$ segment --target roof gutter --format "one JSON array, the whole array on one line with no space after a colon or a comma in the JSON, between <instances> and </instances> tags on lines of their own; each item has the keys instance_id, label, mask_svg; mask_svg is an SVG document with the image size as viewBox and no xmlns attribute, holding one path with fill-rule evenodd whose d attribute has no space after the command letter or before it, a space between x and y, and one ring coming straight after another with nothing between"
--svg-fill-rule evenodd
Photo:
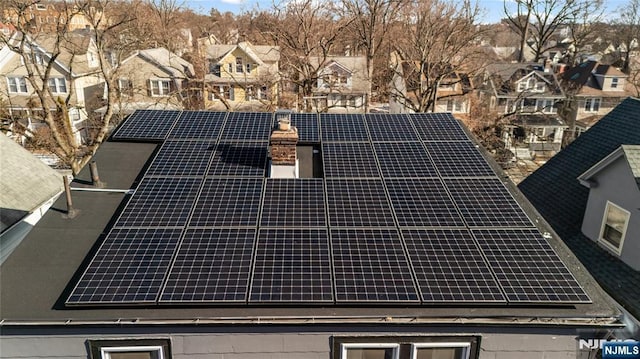
<instances>
[{"instance_id":1,"label":"roof gutter","mask_svg":"<svg viewBox=\"0 0 640 359\"><path fill-rule=\"evenodd\" d=\"M0 326L10 327L61 326L151 326L184 325L188 326L209 325L332 325L338 324L385 325L451 325L488 326L509 326L514 325L532 327L587 327L610 328L622 328L626 326L616 317L586 318L520 317L493 317L475 318L453 317L389 317L289 317L229 317L207 318L177 319L140 319L86 320L32 321L8 320L0 320Z\"/></svg>"}]
</instances>

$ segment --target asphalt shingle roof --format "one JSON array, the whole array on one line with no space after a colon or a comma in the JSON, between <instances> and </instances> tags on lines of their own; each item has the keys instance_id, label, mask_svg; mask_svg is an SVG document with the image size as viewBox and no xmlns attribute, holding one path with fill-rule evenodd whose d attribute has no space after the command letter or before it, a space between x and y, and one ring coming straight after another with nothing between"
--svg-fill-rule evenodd
<instances>
[{"instance_id":1,"label":"asphalt shingle roof","mask_svg":"<svg viewBox=\"0 0 640 359\"><path fill-rule=\"evenodd\" d=\"M636 317L640 317L640 272L636 271L604 250L581 233L581 226L590 190L580 184L576 178L622 145L640 145L640 99L628 98L615 108L595 125L521 183L519 188L603 287L630 312Z\"/></svg>"}]
</instances>

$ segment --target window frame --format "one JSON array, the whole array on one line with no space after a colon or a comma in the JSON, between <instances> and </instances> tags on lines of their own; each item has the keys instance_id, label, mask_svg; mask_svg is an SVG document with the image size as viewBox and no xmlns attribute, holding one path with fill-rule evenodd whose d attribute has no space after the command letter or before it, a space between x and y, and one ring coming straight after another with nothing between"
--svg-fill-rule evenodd
<instances>
[{"instance_id":1,"label":"window frame","mask_svg":"<svg viewBox=\"0 0 640 359\"><path fill-rule=\"evenodd\" d=\"M243 73L244 71L244 62L242 57L236 57L235 60L235 72L238 73Z\"/></svg>"},{"instance_id":2,"label":"window frame","mask_svg":"<svg viewBox=\"0 0 640 359\"><path fill-rule=\"evenodd\" d=\"M399 359L400 343L379 343L344 343L340 344L340 359L347 359L347 353L348 349L392 349L393 351L392 359Z\"/></svg>"},{"instance_id":3,"label":"window frame","mask_svg":"<svg viewBox=\"0 0 640 359\"><path fill-rule=\"evenodd\" d=\"M621 255L628 227L630 221L631 213L625 209L619 206L612 202L607 200L603 215L602 220L600 231L598 238L598 242L603 244L604 246L618 255ZM623 228L620 243L617 249L609 240L604 238L605 229L607 224L607 219L610 207L613 207L618 210L626 214L625 222Z\"/></svg>"},{"instance_id":4,"label":"window frame","mask_svg":"<svg viewBox=\"0 0 640 359\"><path fill-rule=\"evenodd\" d=\"M393 359L416 359L416 347L421 348L433 347L446 348L455 348L466 347L464 359L478 359L480 354L481 336L468 334L453 334L443 335L434 334L430 335L422 335L370 336L331 336L331 359L346 359L346 353L345 348L389 348L399 346L394 350Z\"/></svg>"},{"instance_id":5,"label":"window frame","mask_svg":"<svg viewBox=\"0 0 640 359\"><path fill-rule=\"evenodd\" d=\"M151 97L167 97L171 96L171 85L172 81L169 79L150 79L149 82L150 89L150 93ZM168 85L166 90L166 94L165 92L161 85L163 83L167 83ZM157 84L158 94L154 93L154 84Z\"/></svg>"},{"instance_id":6,"label":"window frame","mask_svg":"<svg viewBox=\"0 0 640 359\"><path fill-rule=\"evenodd\" d=\"M22 76L7 76L7 82L8 92L11 94L28 94L29 92L26 77ZM11 87L12 83L12 81L16 88L16 91L12 91ZM24 91L21 90L24 88Z\"/></svg>"},{"instance_id":7,"label":"window frame","mask_svg":"<svg viewBox=\"0 0 640 359\"><path fill-rule=\"evenodd\" d=\"M587 112L591 113L595 113L599 112L601 105L601 98L597 97L590 97L585 99L584 111Z\"/></svg>"},{"instance_id":8,"label":"window frame","mask_svg":"<svg viewBox=\"0 0 640 359\"><path fill-rule=\"evenodd\" d=\"M464 348L463 359L470 359L471 347L471 342L433 342L431 343L412 343L411 346L412 347L411 352L411 359L417 359L417 353L419 349L428 348L452 348L450 349Z\"/></svg>"},{"instance_id":9,"label":"window frame","mask_svg":"<svg viewBox=\"0 0 640 359\"><path fill-rule=\"evenodd\" d=\"M64 94L68 93L68 88L66 78L62 77L49 77L47 85L52 94Z\"/></svg>"},{"instance_id":10,"label":"window frame","mask_svg":"<svg viewBox=\"0 0 640 359\"><path fill-rule=\"evenodd\" d=\"M172 359L171 341L167 338L128 338L126 339L90 339L86 341L90 359L109 359L111 353L126 352L153 352L158 353L158 359Z\"/></svg>"},{"instance_id":11,"label":"window frame","mask_svg":"<svg viewBox=\"0 0 640 359\"><path fill-rule=\"evenodd\" d=\"M619 85L619 79L618 77L614 77L611 79L611 83L610 87L613 89L617 89Z\"/></svg>"}]
</instances>

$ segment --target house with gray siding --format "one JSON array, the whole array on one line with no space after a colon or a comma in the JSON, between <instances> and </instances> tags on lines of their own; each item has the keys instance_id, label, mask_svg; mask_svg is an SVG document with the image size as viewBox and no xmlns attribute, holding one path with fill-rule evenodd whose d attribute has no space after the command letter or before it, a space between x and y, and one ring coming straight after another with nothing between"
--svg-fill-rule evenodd
<instances>
[{"instance_id":1,"label":"house with gray siding","mask_svg":"<svg viewBox=\"0 0 640 359\"><path fill-rule=\"evenodd\" d=\"M624 262L636 270L640 270L640 220L637 210L640 206L640 145L622 145L577 178L579 182L590 190L582 226L582 232L589 238L599 243L604 248L618 257Z\"/></svg>"},{"instance_id":2,"label":"house with gray siding","mask_svg":"<svg viewBox=\"0 0 640 359\"><path fill-rule=\"evenodd\" d=\"M640 112L640 99L627 98L577 139L519 184L520 189L605 290L636 318L640 318L640 291L637 284L640 279L638 264L638 235L639 231L638 212L640 195L637 184L637 147L640 143L640 122L637 117Z\"/></svg>"},{"instance_id":3,"label":"house with gray siding","mask_svg":"<svg viewBox=\"0 0 640 359\"><path fill-rule=\"evenodd\" d=\"M77 215L68 219L64 200L59 200L0 267L0 358L201 358L250 359L265 358L334 359L412 358L483 359L515 358L566 359L595 354L598 339L635 337L622 314L543 218L535 210L484 151L476 147L469 134L450 114L372 115L292 114L296 129L283 118L275 131L270 113L157 112L147 127L147 112L127 118L94 155L103 186L94 186L88 168L80 172L73 182L71 194ZM270 178L276 158L279 166L297 164L296 179ZM340 136L365 133L356 142ZM423 183L422 191L402 190ZM388 141L401 135L406 141Z\"/></svg>"}]
</instances>

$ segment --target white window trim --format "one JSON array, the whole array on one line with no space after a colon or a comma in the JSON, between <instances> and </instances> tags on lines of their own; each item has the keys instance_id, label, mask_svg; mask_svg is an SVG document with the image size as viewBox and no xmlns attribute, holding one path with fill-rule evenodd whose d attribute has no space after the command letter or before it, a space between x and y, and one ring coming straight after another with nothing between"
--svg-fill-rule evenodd
<instances>
[{"instance_id":1,"label":"white window trim","mask_svg":"<svg viewBox=\"0 0 640 359\"><path fill-rule=\"evenodd\" d=\"M171 84L172 80L168 79L150 79L149 82L150 90L151 97L169 97L171 93ZM153 83L155 82L159 83L158 84L158 94L154 94ZM162 82L166 82L169 84L166 93L164 91L161 85Z\"/></svg>"},{"instance_id":2,"label":"white window trim","mask_svg":"<svg viewBox=\"0 0 640 359\"><path fill-rule=\"evenodd\" d=\"M399 359L399 351L400 345L397 343L342 343L341 346L341 359L347 359L347 349L374 349L378 348L385 349L392 349L393 351L392 359Z\"/></svg>"},{"instance_id":3,"label":"white window trim","mask_svg":"<svg viewBox=\"0 0 640 359\"><path fill-rule=\"evenodd\" d=\"M68 93L68 85L65 77L52 77L48 79L50 81L52 80L54 84L54 88L51 92L55 94L63 94ZM64 91L62 91L62 85L60 84L64 84Z\"/></svg>"},{"instance_id":4,"label":"white window trim","mask_svg":"<svg viewBox=\"0 0 640 359\"><path fill-rule=\"evenodd\" d=\"M126 352L156 352L159 359L164 359L163 352L163 346L126 346L122 347L104 347L100 348L101 359L111 359L111 353Z\"/></svg>"},{"instance_id":5,"label":"white window trim","mask_svg":"<svg viewBox=\"0 0 640 359\"><path fill-rule=\"evenodd\" d=\"M618 255L621 255L622 249L623 248L627 230L631 215L629 211L613 203L614 202L607 201L604 212L600 232L598 238L598 242L603 244L604 246L612 251ZM615 247L603 238L605 228L607 220L607 216L610 207L614 207L619 210L625 213L627 216L623 229L620 244L618 248Z\"/></svg>"},{"instance_id":6,"label":"white window trim","mask_svg":"<svg viewBox=\"0 0 640 359\"><path fill-rule=\"evenodd\" d=\"M590 97L585 99L585 104L583 107L584 111L590 113L595 113L599 112L601 107L602 107L602 99L598 97ZM586 107L587 101L590 101L590 105L588 109ZM596 110L594 104L595 106L596 100L598 103L598 109Z\"/></svg>"},{"instance_id":7,"label":"white window trim","mask_svg":"<svg viewBox=\"0 0 640 359\"><path fill-rule=\"evenodd\" d=\"M419 349L428 348L463 348L463 359L469 359L470 355L471 347L471 343L467 342L441 342L443 343L436 342L431 343L413 343L412 346L411 359L417 359L417 353Z\"/></svg>"},{"instance_id":8,"label":"white window trim","mask_svg":"<svg viewBox=\"0 0 640 359\"><path fill-rule=\"evenodd\" d=\"M8 76L7 79L8 92L12 94L25 94L29 93L29 90L27 82L25 77L23 76ZM16 86L16 91L12 91L11 88L11 82L14 81ZM24 81L25 87L25 91L21 91L21 80Z\"/></svg>"}]
</instances>

